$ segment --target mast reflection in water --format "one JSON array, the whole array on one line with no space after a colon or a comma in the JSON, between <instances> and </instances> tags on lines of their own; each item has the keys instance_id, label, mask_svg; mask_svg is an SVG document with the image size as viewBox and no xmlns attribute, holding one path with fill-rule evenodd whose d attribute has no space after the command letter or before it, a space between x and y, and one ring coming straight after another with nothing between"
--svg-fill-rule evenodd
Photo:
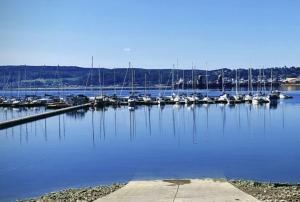
<instances>
[{"instance_id":1,"label":"mast reflection in water","mask_svg":"<svg viewBox=\"0 0 300 202\"><path fill-rule=\"evenodd\" d=\"M120 182L135 179L164 178L198 178L202 177L229 178L238 178L267 181L300 182L299 148L300 140L298 133L300 126L295 120L299 119L300 110L299 103L300 99L298 94L294 94L294 100L280 102L276 105L266 105L258 106L246 104L234 105L193 105L139 106L129 110L127 106L116 108L110 107L76 111L3 130L0 130L0 187L0 199L8 199L23 198L63 188ZM1 109L0 114L1 119L17 117L19 113L27 113L24 111ZM32 112L27 110L28 115Z\"/></svg>"}]
</instances>

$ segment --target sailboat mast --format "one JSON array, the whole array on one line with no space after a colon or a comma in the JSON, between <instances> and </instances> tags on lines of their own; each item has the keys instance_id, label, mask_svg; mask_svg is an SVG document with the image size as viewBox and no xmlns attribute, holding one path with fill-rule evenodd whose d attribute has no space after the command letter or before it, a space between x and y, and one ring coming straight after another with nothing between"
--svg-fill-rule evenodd
<instances>
[{"instance_id":1,"label":"sailboat mast","mask_svg":"<svg viewBox=\"0 0 300 202\"><path fill-rule=\"evenodd\" d=\"M145 86L144 93L146 97L146 89L147 85L146 80L146 72L145 75L145 84L144 84Z\"/></svg>"},{"instance_id":2,"label":"sailboat mast","mask_svg":"<svg viewBox=\"0 0 300 202\"><path fill-rule=\"evenodd\" d=\"M161 73L159 69L159 96L161 96Z\"/></svg>"},{"instance_id":3,"label":"sailboat mast","mask_svg":"<svg viewBox=\"0 0 300 202\"><path fill-rule=\"evenodd\" d=\"M100 71L101 69L99 64L98 75L99 88L100 87L99 89L100 93L99 91L100 95L102 91L101 88L101 72Z\"/></svg>"},{"instance_id":4,"label":"sailboat mast","mask_svg":"<svg viewBox=\"0 0 300 202\"><path fill-rule=\"evenodd\" d=\"M185 78L185 74L184 76L185 71L183 69L183 77L182 90L184 93L184 86Z\"/></svg>"},{"instance_id":5,"label":"sailboat mast","mask_svg":"<svg viewBox=\"0 0 300 202\"><path fill-rule=\"evenodd\" d=\"M225 92L224 87L224 76L223 67L222 70L222 93L224 93Z\"/></svg>"},{"instance_id":6,"label":"sailboat mast","mask_svg":"<svg viewBox=\"0 0 300 202\"><path fill-rule=\"evenodd\" d=\"M92 79L93 67L93 57L92 55L92 59L91 68L92 66L91 73L91 86L93 81ZM92 94L94 97L94 90L92 85Z\"/></svg>"},{"instance_id":7,"label":"sailboat mast","mask_svg":"<svg viewBox=\"0 0 300 202\"><path fill-rule=\"evenodd\" d=\"M131 82L131 92L133 96L133 89L134 91L133 86L133 77L134 77L133 73L133 69L131 65L131 62L129 62L129 67L131 70L131 75L132 73L131 77L132 75Z\"/></svg>"},{"instance_id":8,"label":"sailboat mast","mask_svg":"<svg viewBox=\"0 0 300 202\"><path fill-rule=\"evenodd\" d=\"M266 90L266 86L265 79L264 68L262 71L263 71L263 78L262 76L263 80L263 88L264 94Z\"/></svg>"},{"instance_id":9,"label":"sailboat mast","mask_svg":"<svg viewBox=\"0 0 300 202\"><path fill-rule=\"evenodd\" d=\"M252 68L250 68L250 87L251 93L253 93L253 89L252 78Z\"/></svg>"},{"instance_id":10,"label":"sailboat mast","mask_svg":"<svg viewBox=\"0 0 300 202\"><path fill-rule=\"evenodd\" d=\"M114 93L116 96L116 91L115 78L115 67L114 69Z\"/></svg>"},{"instance_id":11,"label":"sailboat mast","mask_svg":"<svg viewBox=\"0 0 300 202\"><path fill-rule=\"evenodd\" d=\"M236 95L238 95L238 69L236 69L236 83L235 81L236 85Z\"/></svg>"},{"instance_id":12,"label":"sailboat mast","mask_svg":"<svg viewBox=\"0 0 300 202\"><path fill-rule=\"evenodd\" d=\"M250 68L248 68L248 95L250 92Z\"/></svg>"},{"instance_id":13,"label":"sailboat mast","mask_svg":"<svg viewBox=\"0 0 300 202\"><path fill-rule=\"evenodd\" d=\"M272 93L273 89L273 76L272 67L271 69L271 89L270 89Z\"/></svg>"},{"instance_id":14,"label":"sailboat mast","mask_svg":"<svg viewBox=\"0 0 300 202\"><path fill-rule=\"evenodd\" d=\"M176 78L177 82L179 81L178 78L178 70L179 72L178 67L179 69L178 61L178 57L177 60L177 64L176 68L177 72L177 80ZM179 84L178 82L177 89L177 95L179 95Z\"/></svg>"},{"instance_id":15,"label":"sailboat mast","mask_svg":"<svg viewBox=\"0 0 300 202\"><path fill-rule=\"evenodd\" d=\"M208 95L208 75L207 64L206 67L206 98Z\"/></svg>"},{"instance_id":16,"label":"sailboat mast","mask_svg":"<svg viewBox=\"0 0 300 202\"><path fill-rule=\"evenodd\" d=\"M262 92L262 76L261 69L259 69L259 80L260 88L260 92Z\"/></svg>"},{"instance_id":17,"label":"sailboat mast","mask_svg":"<svg viewBox=\"0 0 300 202\"><path fill-rule=\"evenodd\" d=\"M172 73L172 96L174 92L174 72L175 64L173 64Z\"/></svg>"},{"instance_id":18,"label":"sailboat mast","mask_svg":"<svg viewBox=\"0 0 300 202\"><path fill-rule=\"evenodd\" d=\"M195 93L194 88L194 66L192 63L192 85L193 95Z\"/></svg>"},{"instance_id":19,"label":"sailboat mast","mask_svg":"<svg viewBox=\"0 0 300 202\"><path fill-rule=\"evenodd\" d=\"M17 87L18 86L18 88L16 89L18 89L17 93L17 97L20 98L20 88L21 78L21 74L19 69L19 76L17 84L18 83Z\"/></svg>"},{"instance_id":20,"label":"sailboat mast","mask_svg":"<svg viewBox=\"0 0 300 202\"><path fill-rule=\"evenodd\" d=\"M25 97L27 94L27 87L26 83L27 77L26 64L24 67L25 76L24 79L25 83L24 88L25 86Z\"/></svg>"}]
</instances>

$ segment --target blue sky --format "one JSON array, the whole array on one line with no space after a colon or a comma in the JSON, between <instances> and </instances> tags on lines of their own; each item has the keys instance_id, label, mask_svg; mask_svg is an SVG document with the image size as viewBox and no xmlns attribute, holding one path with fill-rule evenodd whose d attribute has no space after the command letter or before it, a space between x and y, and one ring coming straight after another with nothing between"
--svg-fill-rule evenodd
<instances>
[{"instance_id":1,"label":"blue sky","mask_svg":"<svg viewBox=\"0 0 300 202\"><path fill-rule=\"evenodd\" d=\"M180 67L190 68L193 62L200 69L206 62L209 69L224 67L259 67L300 65L300 17L299 13L300 1L296 0L166 0L47 0L0 0L0 65L14 64L47 65L75 65L88 67L91 63L91 58L93 54L95 66L116 67L127 66L129 59L135 67L154 68L169 68L178 59Z\"/></svg>"}]
</instances>

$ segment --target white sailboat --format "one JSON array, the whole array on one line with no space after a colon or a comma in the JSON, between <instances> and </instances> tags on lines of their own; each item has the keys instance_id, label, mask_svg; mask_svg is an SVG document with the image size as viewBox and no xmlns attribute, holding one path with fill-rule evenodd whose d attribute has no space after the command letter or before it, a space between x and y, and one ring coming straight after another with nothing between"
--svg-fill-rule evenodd
<instances>
[{"instance_id":1,"label":"white sailboat","mask_svg":"<svg viewBox=\"0 0 300 202\"><path fill-rule=\"evenodd\" d=\"M144 96L142 98L145 104L150 104L152 101L150 94L147 94L147 75L145 72L145 85Z\"/></svg>"},{"instance_id":2,"label":"white sailboat","mask_svg":"<svg viewBox=\"0 0 300 202\"><path fill-rule=\"evenodd\" d=\"M249 68L248 73L248 94L246 94L244 98L245 102L252 102L253 97L252 92L253 92L252 81L252 73L251 68Z\"/></svg>"},{"instance_id":3,"label":"white sailboat","mask_svg":"<svg viewBox=\"0 0 300 202\"><path fill-rule=\"evenodd\" d=\"M238 69L236 69L236 78L235 82L236 88L236 94L234 95L235 103L240 103L244 101L244 97L241 93L240 95L238 91L239 84L238 73Z\"/></svg>"},{"instance_id":4,"label":"white sailboat","mask_svg":"<svg viewBox=\"0 0 300 202\"><path fill-rule=\"evenodd\" d=\"M202 100L203 102L208 104L213 103L213 101L208 95L208 71L206 66L206 94Z\"/></svg>"},{"instance_id":5,"label":"white sailboat","mask_svg":"<svg viewBox=\"0 0 300 202\"><path fill-rule=\"evenodd\" d=\"M157 103L160 105L164 105L165 104L165 100L161 93L162 78L160 71L159 73L159 94L157 98L156 99Z\"/></svg>"},{"instance_id":6,"label":"white sailboat","mask_svg":"<svg viewBox=\"0 0 300 202\"><path fill-rule=\"evenodd\" d=\"M258 92L253 96L252 103L252 104L256 105L265 103L267 101L264 99L264 95L262 93L262 88L261 81L262 83L261 73L261 69L259 69L259 74L258 78L259 86L259 92ZM258 89L256 90L258 91Z\"/></svg>"},{"instance_id":7,"label":"white sailboat","mask_svg":"<svg viewBox=\"0 0 300 202\"><path fill-rule=\"evenodd\" d=\"M219 96L218 101L218 102L222 103L226 103L233 104L235 100L234 97L227 93L225 93L224 82L224 73L222 68L222 94Z\"/></svg>"},{"instance_id":8,"label":"white sailboat","mask_svg":"<svg viewBox=\"0 0 300 202\"><path fill-rule=\"evenodd\" d=\"M192 81L191 79L192 85L192 93L188 96L187 97L188 102L194 104L199 102L201 98L202 100L203 98L204 97L200 95L202 94L198 94L195 92L194 83L194 67L192 64Z\"/></svg>"},{"instance_id":9,"label":"white sailboat","mask_svg":"<svg viewBox=\"0 0 300 202\"><path fill-rule=\"evenodd\" d=\"M129 62L129 69L131 69L131 92L129 97L128 98L128 105L130 110L135 107L135 105L137 101L138 100L136 94L135 96L134 87L134 72L133 68L131 64L131 62Z\"/></svg>"}]
</instances>

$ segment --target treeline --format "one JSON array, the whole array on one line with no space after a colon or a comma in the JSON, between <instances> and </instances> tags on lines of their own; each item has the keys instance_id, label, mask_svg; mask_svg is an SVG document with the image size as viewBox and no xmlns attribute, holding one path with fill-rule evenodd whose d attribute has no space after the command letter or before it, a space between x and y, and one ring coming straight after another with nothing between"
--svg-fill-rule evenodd
<instances>
[{"instance_id":1,"label":"treeline","mask_svg":"<svg viewBox=\"0 0 300 202\"><path fill-rule=\"evenodd\" d=\"M192 69L187 69L183 70L177 69L147 69L137 68L131 69L125 68L117 68L113 69L103 68L86 68L74 66L28 66L23 65L21 66L0 66L0 87L49 87L65 85L66 86L97 86L101 85L106 86L117 85L122 86L123 84L127 86L131 84L132 72L134 76L134 85L144 85L146 76L147 84L149 86L153 86L158 84L169 85L171 84L172 76L172 71L174 71L174 82L178 81L179 79L184 78L185 82L186 82L192 79ZM272 69L273 78L282 79L289 77L296 77L300 75L300 67L276 67ZM208 78L210 82L216 81L223 71L224 76L228 79L235 79L236 71L231 69L223 68L225 69L220 69L208 71ZM259 73L264 74L266 79L271 77L271 68L266 68L266 69L259 71L259 69L253 69L252 74L254 79L258 77ZM200 76L203 78L206 74L206 70L195 69L193 72L195 81ZM248 79L248 69L239 69L238 74L240 79Z\"/></svg>"}]
</instances>

